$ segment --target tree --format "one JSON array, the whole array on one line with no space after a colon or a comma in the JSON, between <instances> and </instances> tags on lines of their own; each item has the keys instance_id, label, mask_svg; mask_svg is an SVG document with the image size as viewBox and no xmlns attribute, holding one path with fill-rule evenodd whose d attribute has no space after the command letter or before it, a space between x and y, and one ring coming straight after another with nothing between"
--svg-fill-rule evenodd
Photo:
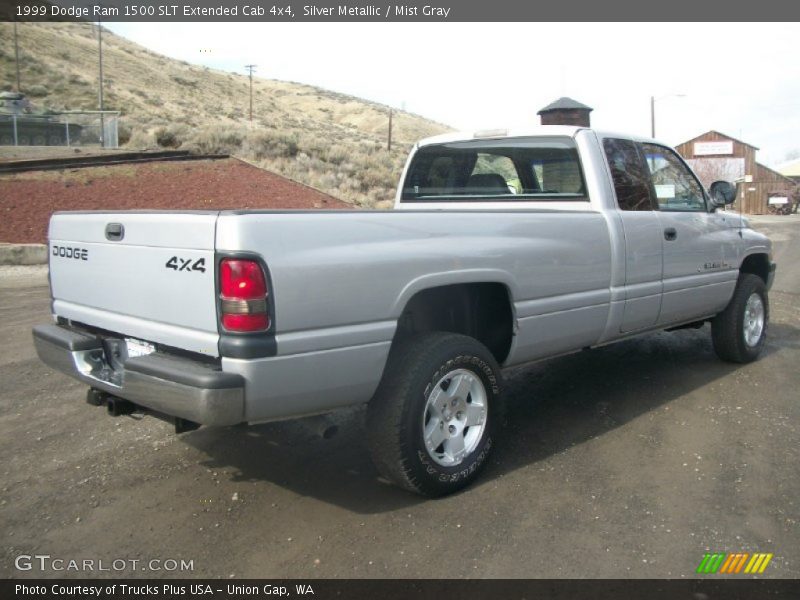
<instances>
[{"instance_id":1,"label":"tree","mask_svg":"<svg viewBox=\"0 0 800 600\"><path fill-rule=\"evenodd\" d=\"M715 181L723 181L734 182L743 179L745 166L743 158L696 158L687 161L706 189Z\"/></svg>"}]
</instances>

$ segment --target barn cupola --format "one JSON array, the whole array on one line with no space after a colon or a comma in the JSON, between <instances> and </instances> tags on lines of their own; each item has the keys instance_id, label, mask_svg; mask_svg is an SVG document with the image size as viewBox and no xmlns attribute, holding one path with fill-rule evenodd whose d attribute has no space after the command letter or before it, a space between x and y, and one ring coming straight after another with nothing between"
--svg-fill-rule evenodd
<instances>
[{"instance_id":1,"label":"barn cupola","mask_svg":"<svg viewBox=\"0 0 800 600\"><path fill-rule=\"evenodd\" d=\"M542 125L566 125L588 127L590 126L590 112L594 109L567 97L562 97L538 111L537 115L540 115Z\"/></svg>"}]
</instances>

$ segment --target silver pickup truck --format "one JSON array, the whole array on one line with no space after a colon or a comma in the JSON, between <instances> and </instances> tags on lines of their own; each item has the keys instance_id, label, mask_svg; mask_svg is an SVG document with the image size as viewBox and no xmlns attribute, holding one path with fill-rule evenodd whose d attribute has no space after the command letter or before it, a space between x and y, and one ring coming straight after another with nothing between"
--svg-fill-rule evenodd
<instances>
[{"instance_id":1,"label":"silver pickup truck","mask_svg":"<svg viewBox=\"0 0 800 600\"><path fill-rule=\"evenodd\" d=\"M737 214L720 210L735 200L736 190L730 183L716 182L708 193L674 150L656 141L574 127L549 126L526 130L448 134L418 142L408 158L392 211L55 212L49 226L50 276L54 322L32 331L39 356L47 364L89 385L89 403L106 406L111 414L148 413L174 421L178 433L203 425L251 424L328 412L368 402L365 434L379 471L400 486L430 496L447 494L474 480L487 458L500 421L503 368L606 344L656 330L699 326L710 320L714 348L721 359L738 362L755 360L763 346L768 322L768 291L774 275L770 241Z\"/></svg>"}]
</instances>

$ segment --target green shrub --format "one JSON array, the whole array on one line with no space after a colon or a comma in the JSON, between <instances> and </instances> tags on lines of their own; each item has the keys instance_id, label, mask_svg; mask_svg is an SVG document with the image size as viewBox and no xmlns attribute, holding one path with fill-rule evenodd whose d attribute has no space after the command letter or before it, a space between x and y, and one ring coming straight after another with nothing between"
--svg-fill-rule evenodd
<instances>
[{"instance_id":1,"label":"green shrub","mask_svg":"<svg viewBox=\"0 0 800 600\"><path fill-rule=\"evenodd\" d=\"M142 127L137 127L132 132L127 142L123 143L130 148L141 149L148 149L155 146L155 142L153 134L148 132ZM123 144L120 138L120 145L124 145Z\"/></svg>"},{"instance_id":2,"label":"green shrub","mask_svg":"<svg viewBox=\"0 0 800 600\"><path fill-rule=\"evenodd\" d=\"M349 154L346 149L338 146L333 146L326 152L326 161L334 165L342 165L345 161L348 158Z\"/></svg>"},{"instance_id":3,"label":"green shrub","mask_svg":"<svg viewBox=\"0 0 800 600\"><path fill-rule=\"evenodd\" d=\"M131 140L132 132L131 128L124 123L119 121L117 130L118 136L118 141L119 145L125 145Z\"/></svg>"},{"instance_id":4,"label":"green shrub","mask_svg":"<svg viewBox=\"0 0 800 600\"><path fill-rule=\"evenodd\" d=\"M197 88L198 82L195 80L185 78L178 75L172 75L171 79L179 85L192 88Z\"/></svg>"},{"instance_id":5,"label":"green shrub","mask_svg":"<svg viewBox=\"0 0 800 600\"><path fill-rule=\"evenodd\" d=\"M24 89L27 96L32 97L45 97L49 95L49 89L44 85L36 84L28 87Z\"/></svg>"},{"instance_id":6,"label":"green shrub","mask_svg":"<svg viewBox=\"0 0 800 600\"><path fill-rule=\"evenodd\" d=\"M88 86L91 84L85 80L82 76L78 74L73 73L69 75L67 82L71 85Z\"/></svg>"},{"instance_id":7,"label":"green shrub","mask_svg":"<svg viewBox=\"0 0 800 600\"><path fill-rule=\"evenodd\" d=\"M266 158L288 158L297 156L300 148L297 136L293 134L288 134L269 129L260 129L256 131L249 132L245 139L241 149L245 155L258 160Z\"/></svg>"},{"instance_id":8,"label":"green shrub","mask_svg":"<svg viewBox=\"0 0 800 600\"><path fill-rule=\"evenodd\" d=\"M184 147L193 151L206 154L233 154L238 152L241 148L245 135L244 128L237 125L231 125L216 124L193 130L186 141Z\"/></svg>"},{"instance_id":9,"label":"green shrub","mask_svg":"<svg viewBox=\"0 0 800 600\"><path fill-rule=\"evenodd\" d=\"M171 125L157 128L154 133L156 142L158 146L166 148L177 148L181 146L185 139L186 128L180 125Z\"/></svg>"}]
</instances>

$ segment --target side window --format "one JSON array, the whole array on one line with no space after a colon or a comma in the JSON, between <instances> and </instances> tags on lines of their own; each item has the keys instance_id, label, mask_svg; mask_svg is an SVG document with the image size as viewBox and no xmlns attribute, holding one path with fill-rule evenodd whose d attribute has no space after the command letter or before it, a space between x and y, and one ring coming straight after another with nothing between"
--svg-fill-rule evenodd
<instances>
[{"instance_id":1,"label":"side window","mask_svg":"<svg viewBox=\"0 0 800 600\"><path fill-rule=\"evenodd\" d=\"M647 165L650 172L660 211L683 211L706 212L706 203L702 187L674 151L668 148L652 144L642 144Z\"/></svg>"},{"instance_id":2,"label":"side window","mask_svg":"<svg viewBox=\"0 0 800 600\"><path fill-rule=\"evenodd\" d=\"M649 211L655 209L651 191L650 174L640 152L635 143L629 140L610 138L606 138L603 143L613 182L619 208L626 211Z\"/></svg>"}]
</instances>

